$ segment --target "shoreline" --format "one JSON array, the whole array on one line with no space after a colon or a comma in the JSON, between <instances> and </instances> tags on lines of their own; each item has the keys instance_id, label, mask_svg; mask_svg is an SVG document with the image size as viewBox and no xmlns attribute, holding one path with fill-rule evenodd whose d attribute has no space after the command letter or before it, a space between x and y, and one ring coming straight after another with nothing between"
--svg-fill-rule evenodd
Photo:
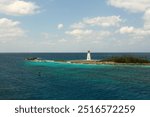
<instances>
[{"instance_id":1,"label":"shoreline","mask_svg":"<svg viewBox=\"0 0 150 117\"><path fill-rule=\"evenodd\" d=\"M52 62L61 63L76 64L82 64L97 65L145 65L146 67L146 65L150 66L150 63L120 63L108 61L94 60L88 60L90 61L86 60L42 60L37 59L33 60L27 60L25 61L36 62L51 63Z\"/></svg>"}]
</instances>

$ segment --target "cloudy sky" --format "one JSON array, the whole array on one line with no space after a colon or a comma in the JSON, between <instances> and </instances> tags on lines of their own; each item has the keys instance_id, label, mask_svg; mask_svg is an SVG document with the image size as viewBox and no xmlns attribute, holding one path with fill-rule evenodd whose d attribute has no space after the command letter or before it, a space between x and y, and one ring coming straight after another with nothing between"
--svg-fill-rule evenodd
<instances>
[{"instance_id":1,"label":"cloudy sky","mask_svg":"<svg viewBox=\"0 0 150 117\"><path fill-rule=\"evenodd\" d=\"M150 52L150 0L0 0L0 52L84 52L90 49L91 51L98 52Z\"/></svg>"}]
</instances>

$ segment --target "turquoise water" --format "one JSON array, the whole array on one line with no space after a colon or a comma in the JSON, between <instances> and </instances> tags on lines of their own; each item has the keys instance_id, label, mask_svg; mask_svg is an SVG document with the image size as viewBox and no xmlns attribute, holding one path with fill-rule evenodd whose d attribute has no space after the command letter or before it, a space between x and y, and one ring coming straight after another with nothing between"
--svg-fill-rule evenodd
<instances>
[{"instance_id":1,"label":"turquoise water","mask_svg":"<svg viewBox=\"0 0 150 117\"><path fill-rule=\"evenodd\" d=\"M86 57L86 53L45 53L41 54L37 53L35 54L0 54L0 99L50 99L54 100L59 99L63 100L67 99L71 100L74 99L78 99L82 100L87 99L99 100L103 99L104 100L111 99L115 100L120 99L132 99L130 100L137 99L139 100L144 99L150 99L150 66L138 66L125 65L127 66L119 65L85 65L79 64L57 63L54 62L50 63L42 63L30 62L24 61L25 58L30 57L40 57L44 59L66 60L77 59L82 59ZM112 56L120 56L124 53L95 53L91 56L96 59L100 59ZM137 56L145 57L150 58L150 53L132 53L132 55Z\"/></svg>"}]
</instances>

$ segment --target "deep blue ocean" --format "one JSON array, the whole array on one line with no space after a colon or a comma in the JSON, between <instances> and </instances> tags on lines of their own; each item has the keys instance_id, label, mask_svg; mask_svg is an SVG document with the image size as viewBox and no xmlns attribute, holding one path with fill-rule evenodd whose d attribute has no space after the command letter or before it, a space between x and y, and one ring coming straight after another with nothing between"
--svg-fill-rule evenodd
<instances>
[{"instance_id":1,"label":"deep blue ocean","mask_svg":"<svg viewBox=\"0 0 150 117\"><path fill-rule=\"evenodd\" d=\"M37 63L29 62L25 61L25 58L32 57L39 57L43 59L63 60L86 59L86 53L1 53L0 56L0 99L23 100L109 100L116 100L120 99L127 100L145 100L150 99L150 66L126 65L127 66L119 65L88 65L76 64L54 63ZM92 53L92 59L100 59L109 57L113 56L130 55L144 57L150 59L150 53Z\"/></svg>"}]
</instances>

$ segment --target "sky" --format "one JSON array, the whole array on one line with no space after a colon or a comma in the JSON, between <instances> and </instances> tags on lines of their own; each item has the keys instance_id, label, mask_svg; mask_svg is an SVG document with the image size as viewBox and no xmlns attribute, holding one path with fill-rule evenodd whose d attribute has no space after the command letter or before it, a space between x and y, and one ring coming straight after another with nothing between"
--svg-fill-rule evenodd
<instances>
[{"instance_id":1,"label":"sky","mask_svg":"<svg viewBox=\"0 0 150 117\"><path fill-rule=\"evenodd\" d=\"M93 52L150 52L150 0L0 0L0 52L85 52L90 49Z\"/></svg>"}]
</instances>

